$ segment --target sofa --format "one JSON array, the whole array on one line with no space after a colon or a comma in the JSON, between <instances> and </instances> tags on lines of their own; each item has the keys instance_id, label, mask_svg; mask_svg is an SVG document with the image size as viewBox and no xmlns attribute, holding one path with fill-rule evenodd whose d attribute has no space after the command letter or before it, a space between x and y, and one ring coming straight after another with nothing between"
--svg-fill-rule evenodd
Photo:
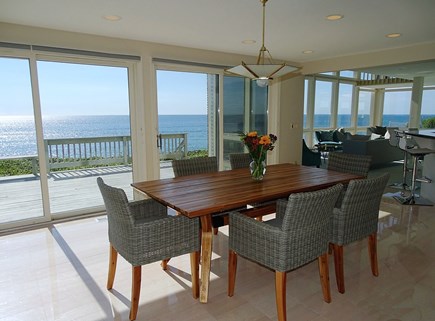
<instances>
[{"instance_id":1,"label":"sofa","mask_svg":"<svg viewBox=\"0 0 435 321\"><path fill-rule=\"evenodd\" d=\"M394 143L390 143L389 135L386 137L379 134L373 133L370 135L347 135L346 139L342 142L343 153L346 153L360 155L369 155L372 157L371 166L377 166L404 159L404 152L398 147Z\"/></svg>"}]
</instances>

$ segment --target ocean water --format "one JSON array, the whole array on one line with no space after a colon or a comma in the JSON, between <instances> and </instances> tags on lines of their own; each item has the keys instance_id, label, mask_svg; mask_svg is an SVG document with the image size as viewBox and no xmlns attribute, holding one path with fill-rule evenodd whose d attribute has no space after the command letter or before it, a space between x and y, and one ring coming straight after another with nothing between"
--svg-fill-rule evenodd
<instances>
[{"instance_id":1,"label":"ocean water","mask_svg":"<svg viewBox=\"0 0 435 321\"><path fill-rule=\"evenodd\" d=\"M120 136L130 136L129 116L124 116L65 116L47 117L43 119L44 139L65 138ZM36 145L35 128L32 117L22 116L0 116L0 158L11 156L36 155ZM159 127L160 133L188 133L188 150L207 149L208 142L207 137L207 115L159 115ZM408 122L409 115L384 115L383 125L404 124ZM225 132L239 132L243 127L236 120L244 116L236 117L232 115L226 120ZM329 128L330 115L316 115L314 127L319 128ZM338 121L342 128L350 125L350 115L339 115ZM370 120L368 115L363 115L358 120L358 126L368 126ZM256 129L260 130L264 124L256 124ZM434 117L435 115L423 115L422 118Z\"/></svg>"},{"instance_id":2,"label":"ocean water","mask_svg":"<svg viewBox=\"0 0 435 321\"><path fill-rule=\"evenodd\" d=\"M383 115L383 126L400 127L407 127L409 120L409 115L390 115L386 114L388 115ZM329 128L330 126L331 115L327 114L319 114L314 116L314 128ZM351 123L351 115L342 114L337 116L337 127L350 127ZM370 115L359 115L357 121L358 127L368 127L370 123ZM421 119L427 119L425 118L435 117L435 115L421 115ZM304 125L305 123L305 116L304 118Z\"/></svg>"},{"instance_id":3,"label":"ocean water","mask_svg":"<svg viewBox=\"0 0 435 321\"><path fill-rule=\"evenodd\" d=\"M125 115L115 116L59 116L47 117L43 119L43 130L45 139L92 137L123 136L130 136L130 129L129 116ZM0 158L11 156L36 155L36 138L33 117L27 116L0 116ZM207 149L207 115L159 115L159 125L160 133L188 133L188 150Z\"/></svg>"}]
</instances>

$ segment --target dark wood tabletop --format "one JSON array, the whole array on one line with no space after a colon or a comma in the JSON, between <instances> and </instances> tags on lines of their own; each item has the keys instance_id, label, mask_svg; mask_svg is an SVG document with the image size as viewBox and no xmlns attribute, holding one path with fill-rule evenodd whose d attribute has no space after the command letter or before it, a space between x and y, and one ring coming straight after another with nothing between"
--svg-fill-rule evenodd
<instances>
[{"instance_id":1,"label":"dark wood tabletop","mask_svg":"<svg viewBox=\"0 0 435 321\"><path fill-rule=\"evenodd\" d=\"M259 182L253 180L250 176L249 169L240 169L197 175L133 183L133 187L159 202L168 206L189 217L194 217L236 209L249 204L274 200L287 197L293 193L319 190L340 183L346 183L350 180L362 178L360 176L317 168L290 164L267 165L267 170L263 180Z\"/></svg>"}]
</instances>

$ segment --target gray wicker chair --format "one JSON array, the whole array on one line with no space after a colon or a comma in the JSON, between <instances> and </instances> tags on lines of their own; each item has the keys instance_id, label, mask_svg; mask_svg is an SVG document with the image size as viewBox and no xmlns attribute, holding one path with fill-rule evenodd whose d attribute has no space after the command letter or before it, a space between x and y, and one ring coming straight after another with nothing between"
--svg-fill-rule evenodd
<instances>
[{"instance_id":1,"label":"gray wicker chair","mask_svg":"<svg viewBox=\"0 0 435 321\"><path fill-rule=\"evenodd\" d=\"M327 169L345 173L359 175L365 178L367 177L370 168L371 160L371 155L360 155L350 154L339 152L333 152L328 154L328 162ZM337 200L336 207L341 207L341 203L342 203L347 186L344 186L343 190Z\"/></svg>"},{"instance_id":2,"label":"gray wicker chair","mask_svg":"<svg viewBox=\"0 0 435 321\"><path fill-rule=\"evenodd\" d=\"M198 174L218 172L218 163L216 157L212 156L213 157L200 157L189 159L172 160L172 164L175 177L186 176ZM212 216L212 221L213 231L215 235L218 233L218 227L225 225L223 217L229 213L222 213L220 214L216 214Z\"/></svg>"},{"instance_id":3,"label":"gray wicker chair","mask_svg":"<svg viewBox=\"0 0 435 321\"><path fill-rule=\"evenodd\" d=\"M350 154L338 152L333 152L328 154L328 162L327 169L330 170L347 173L359 175L367 177L370 167L371 160L371 156L367 155L360 155Z\"/></svg>"},{"instance_id":4,"label":"gray wicker chair","mask_svg":"<svg viewBox=\"0 0 435 321\"><path fill-rule=\"evenodd\" d=\"M233 153L229 155L229 157L231 168L232 169L248 168L249 170L249 166L252 161L252 159L249 153Z\"/></svg>"},{"instance_id":5,"label":"gray wicker chair","mask_svg":"<svg viewBox=\"0 0 435 321\"><path fill-rule=\"evenodd\" d=\"M329 188L313 192L291 194L287 201L278 201L277 208L277 218L266 222L260 222L237 212L230 213L229 236L228 283L228 296L232 297L234 293L237 264L237 255L241 256L265 266L275 271L276 305L277 303L278 321L286 320L286 272L297 268L318 258L320 277L324 300L330 302L330 294L328 260L328 246L331 232L332 216L334 206L336 199L342 188L341 184Z\"/></svg>"},{"instance_id":6,"label":"gray wicker chair","mask_svg":"<svg viewBox=\"0 0 435 321\"><path fill-rule=\"evenodd\" d=\"M348 244L368 237L368 248L371 265L372 274L378 277L377 250L377 231L380 202L390 175L386 173L381 176L369 179L354 180L350 181L340 208L334 208L333 225L331 241L334 254L334 264L338 290L341 294L345 292L344 280L343 257L343 246Z\"/></svg>"},{"instance_id":7,"label":"gray wicker chair","mask_svg":"<svg viewBox=\"0 0 435 321\"><path fill-rule=\"evenodd\" d=\"M108 232L110 247L109 270L107 284L107 290L112 289L115 276L118 253L128 262L132 265L132 288L131 297L130 320L136 319L140 294L141 280L141 266L150 263L168 258L190 253L191 261L192 285L193 298L199 298L199 253L200 249L199 238L199 219L190 219L184 216L168 216L166 207L151 199L129 203L124 190L106 185L100 176L97 180L105 205L108 219Z\"/></svg>"},{"instance_id":8,"label":"gray wicker chair","mask_svg":"<svg viewBox=\"0 0 435 321\"><path fill-rule=\"evenodd\" d=\"M218 165L217 158L213 156L214 157L199 157L188 159L173 160L172 165L175 177L185 176L198 174L218 172Z\"/></svg>"}]
</instances>

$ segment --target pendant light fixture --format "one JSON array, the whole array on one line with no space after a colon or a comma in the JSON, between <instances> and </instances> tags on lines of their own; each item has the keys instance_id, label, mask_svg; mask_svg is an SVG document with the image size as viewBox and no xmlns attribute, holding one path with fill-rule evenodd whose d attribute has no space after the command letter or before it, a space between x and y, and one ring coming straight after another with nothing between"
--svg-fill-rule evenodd
<instances>
[{"instance_id":1,"label":"pendant light fixture","mask_svg":"<svg viewBox=\"0 0 435 321\"><path fill-rule=\"evenodd\" d=\"M241 65L236 66L226 70L227 71L233 74L249 78L256 81L257 85L261 87L265 87L269 85L270 80L277 78L295 71L300 69L298 67L290 66L283 63L279 64L275 64L269 51L264 45L265 35L265 6L268 0L259 0L262 4L263 8L263 14L262 45L259 51L256 64L247 64L242 61Z\"/></svg>"}]
</instances>

